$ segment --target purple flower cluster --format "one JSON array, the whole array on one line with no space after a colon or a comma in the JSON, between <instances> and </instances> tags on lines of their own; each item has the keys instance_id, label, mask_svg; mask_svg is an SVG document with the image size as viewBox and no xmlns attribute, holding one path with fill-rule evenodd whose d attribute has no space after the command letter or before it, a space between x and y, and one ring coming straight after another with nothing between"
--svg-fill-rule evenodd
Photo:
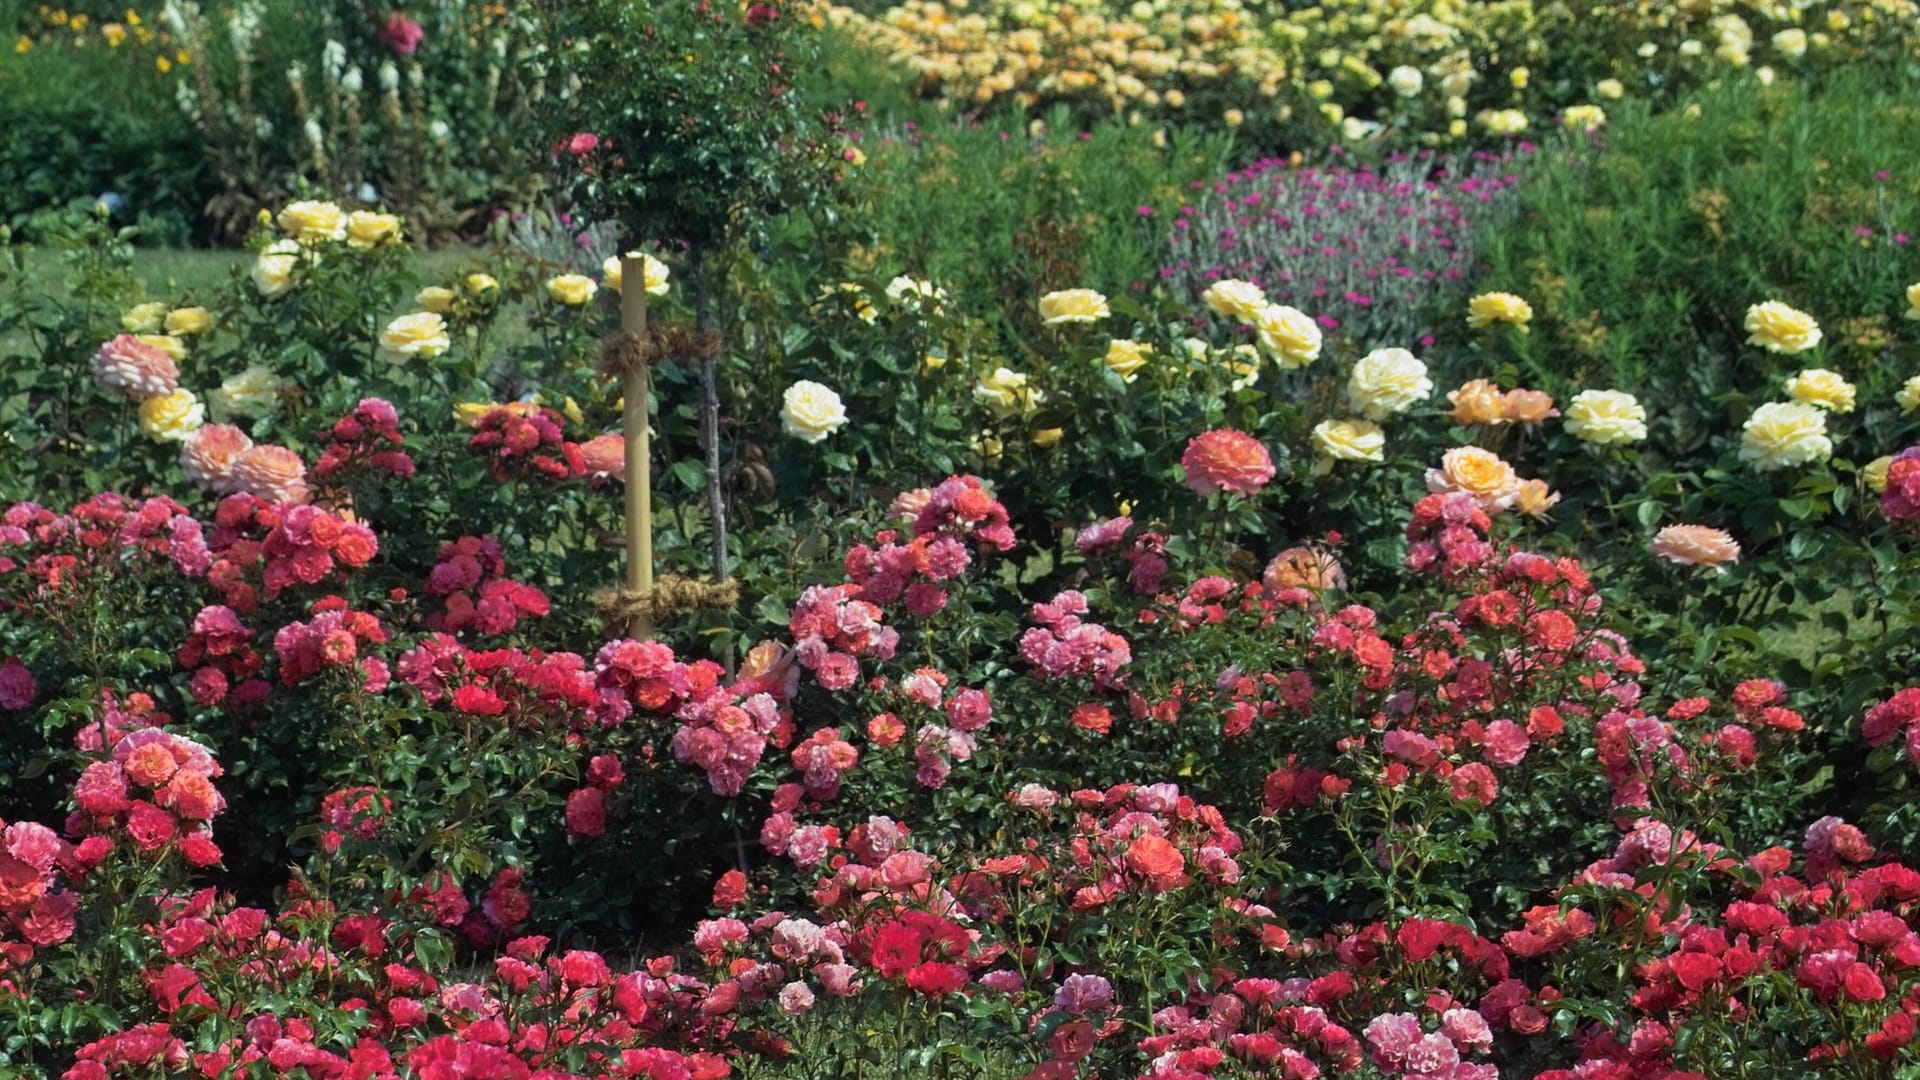
<instances>
[{"instance_id":1,"label":"purple flower cluster","mask_svg":"<svg viewBox=\"0 0 1920 1080\"><path fill-rule=\"evenodd\" d=\"M1197 206L1181 206L1171 228L1170 263L1159 272L1180 296L1197 296L1217 279L1242 279L1261 286L1271 301L1296 307L1316 317L1323 327L1355 340L1362 347L1418 345L1438 312L1448 311L1469 288L1477 241L1484 227L1515 207L1509 194L1517 184L1512 155L1423 153L1393 156L1380 166L1293 166L1281 159L1265 159L1195 189L1205 193ZM1531 154L1533 146L1522 143L1518 151Z\"/></svg>"}]
</instances>

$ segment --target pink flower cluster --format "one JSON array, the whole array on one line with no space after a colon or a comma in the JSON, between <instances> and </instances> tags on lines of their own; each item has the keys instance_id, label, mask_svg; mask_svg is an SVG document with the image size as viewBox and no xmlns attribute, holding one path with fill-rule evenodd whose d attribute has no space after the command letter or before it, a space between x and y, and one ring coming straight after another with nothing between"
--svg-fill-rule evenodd
<instances>
[{"instance_id":1,"label":"pink flower cluster","mask_svg":"<svg viewBox=\"0 0 1920 1080\"><path fill-rule=\"evenodd\" d=\"M341 481L358 472L386 473L399 479L414 475L415 465L409 454L398 448L404 441L396 408L384 399L366 398L330 428L326 448L309 474L317 481Z\"/></svg>"},{"instance_id":2,"label":"pink flower cluster","mask_svg":"<svg viewBox=\"0 0 1920 1080\"><path fill-rule=\"evenodd\" d=\"M913 518L913 531L916 536L950 535L1000 551L1010 550L1016 541L1005 506L992 496L981 479L967 474L947 478L935 487L903 493L893 502L893 512Z\"/></svg>"},{"instance_id":3,"label":"pink flower cluster","mask_svg":"<svg viewBox=\"0 0 1920 1080\"><path fill-rule=\"evenodd\" d=\"M0 663L0 710L17 711L31 707L38 694L37 683L31 671L15 657L8 657L4 663Z\"/></svg>"},{"instance_id":4,"label":"pink flower cluster","mask_svg":"<svg viewBox=\"0 0 1920 1080\"><path fill-rule=\"evenodd\" d=\"M794 769L802 774L806 797L823 802L836 798L839 794L842 776L853 769L859 760L859 751L842 737L838 727L825 727L817 730L793 748L790 756Z\"/></svg>"},{"instance_id":5,"label":"pink flower cluster","mask_svg":"<svg viewBox=\"0 0 1920 1080\"><path fill-rule=\"evenodd\" d=\"M672 738L671 747L676 760L696 766L706 772L711 791L722 796L739 795L750 772L759 763L769 743L783 747L791 737L789 728L773 695L761 691L736 699L734 692L716 686L682 705L674 714L682 722Z\"/></svg>"},{"instance_id":6,"label":"pink flower cluster","mask_svg":"<svg viewBox=\"0 0 1920 1080\"><path fill-rule=\"evenodd\" d=\"M1310 311L1328 329L1339 329L1365 346L1413 344L1430 328L1419 323L1425 312L1447 309L1446 295L1463 296L1477 258L1476 239L1482 226L1513 207L1508 194L1518 181L1505 158L1490 155L1444 156L1428 151L1394 157L1381 166L1294 166L1280 159L1260 160L1213 183L1195 182L1205 196L1199 206L1181 206L1172 224L1169 265L1160 270L1160 278L1174 283L1176 295L1197 295L1218 279L1241 279L1261 287L1271 301Z\"/></svg>"},{"instance_id":7,"label":"pink flower cluster","mask_svg":"<svg viewBox=\"0 0 1920 1080\"><path fill-rule=\"evenodd\" d=\"M586 772L587 784L571 792L566 803L565 818L568 834L582 838L592 838L604 834L607 822L607 800L625 780L625 772L618 758L609 754L599 754L590 759Z\"/></svg>"},{"instance_id":8,"label":"pink flower cluster","mask_svg":"<svg viewBox=\"0 0 1920 1080\"><path fill-rule=\"evenodd\" d=\"M929 618L944 607L950 598L945 585L965 572L973 560L964 540L945 533L917 535L902 545L890 529L876 534L876 547L858 543L849 549L843 564L850 581L859 586L859 598L884 607L904 598L907 611L918 618Z\"/></svg>"},{"instance_id":9,"label":"pink flower cluster","mask_svg":"<svg viewBox=\"0 0 1920 1080\"><path fill-rule=\"evenodd\" d=\"M339 567L356 570L367 565L380 550L372 529L310 504L274 505L250 495L231 495L221 502L216 512L212 547L217 557L208 576L209 583L222 592L225 604L242 616L256 608L262 589L268 599L298 585L320 585Z\"/></svg>"},{"instance_id":10,"label":"pink flower cluster","mask_svg":"<svg viewBox=\"0 0 1920 1080\"><path fill-rule=\"evenodd\" d=\"M1096 623L1080 620L1089 610L1085 595L1073 589L1057 593L1050 602L1033 604L1030 617L1037 625L1025 630L1018 645L1021 655L1045 679L1090 678L1098 688L1109 689L1120 685L1124 668L1131 660L1131 648L1126 638Z\"/></svg>"},{"instance_id":11,"label":"pink flower cluster","mask_svg":"<svg viewBox=\"0 0 1920 1080\"><path fill-rule=\"evenodd\" d=\"M1863 727L1864 737L1870 746L1880 747L1896 739L1903 740L1905 752L1916 768L1920 768L1920 687L1910 687L1898 691L1886 700L1872 707L1866 714Z\"/></svg>"},{"instance_id":12,"label":"pink flower cluster","mask_svg":"<svg viewBox=\"0 0 1920 1080\"><path fill-rule=\"evenodd\" d=\"M883 623L884 614L878 605L859 598L863 588L855 583L836 586L810 586L795 603L788 627L794 642L792 655L802 667L813 672L821 687L831 691L846 690L861 679L860 659L891 660L899 644L899 632Z\"/></svg>"},{"instance_id":13,"label":"pink flower cluster","mask_svg":"<svg viewBox=\"0 0 1920 1080\"><path fill-rule=\"evenodd\" d=\"M1491 517L1470 494L1456 492L1427 495L1417 502L1406 531L1411 546L1405 564L1413 570L1436 570L1445 575L1459 574L1476 566L1495 553L1486 536L1491 527Z\"/></svg>"},{"instance_id":14,"label":"pink flower cluster","mask_svg":"<svg viewBox=\"0 0 1920 1080\"><path fill-rule=\"evenodd\" d=\"M67 821L67 834L81 840L77 855L85 865L98 864L123 836L139 851L149 853L172 847L192 867L207 867L219 863L222 854L211 838L210 822L226 805L212 781L223 772L205 746L156 726L120 733L107 759L91 762L80 775L74 793L77 810Z\"/></svg>"},{"instance_id":15,"label":"pink flower cluster","mask_svg":"<svg viewBox=\"0 0 1920 1080\"><path fill-rule=\"evenodd\" d=\"M61 887L62 864L71 862L73 852L52 829L34 822L18 821L11 824L0 821L0 902L0 949L18 941L37 947L53 946L72 937L79 898Z\"/></svg>"},{"instance_id":16,"label":"pink flower cluster","mask_svg":"<svg viewBox=\"0 0 1920 1080\"><path fill-rule=\"evenodd\" d=\"M375 787L361 785L333 790L322 799L319 814L324 830L320 836L322 850L328 853L337 852L348 837L367 842L378 836L384 821L392 812L392 800Z\"/></svg>"},{"instance_id":17,"label":"pink flower cluster","mask_svg":"<svg viewBox=\"0 0 1920 1080\"><path fill-rule=\"evenodd\" d=\"M490 537L463 537L443 545L427 582L427 593L444 599L444 611L430 613L426 621L432 629L456 635L469 627L489 636L510 633L523 618L544 618L551 609L547 598L541 590L504 577L505 561L499 544Z\"/></svg>"},{"instance_id":18,"label":"pink flower cluster","mask_svg":"<svg viewBox=\"0 0 1920 1080\"><path fill-rule=\"evenodd\" d=\"M237 613L223 605L211 605L201 609L195 616L187 639L176 653L180 666L193 672L190 683L196 703L209 708L223 701L232 685L253 679L263 665L263 660L252 644L252 635ZM265 696L265 684L248 688L243 696L249 700Z\"/></svg>"},{"instance_id":19,"label":"pink flower cluster","mask_svg":"<svg viewBox=\"0 0 1920 1080\"><path fill-rule=\"evenodd\" d=\"M10 507L0 519L0 575L21 569L39 585L29 603L60 604L81 573L103 580L120 571L165 564L181 576L196 578L207 574L213 560L201 524L171 498L157 497L136 502L116 494L102 493L73 506L67 514L56 514L36 503L24 502Z\"/></svg>"},{"instance_id":20,"label":"pink flower cluster","mask_svg":"<svg viewBox=\"0 0 1920 1080\"><path fill-rule=\"evenodd\" d=\"M390 676L386 662L375 656L361 656L362 647L386 643L389 634L373 614L351 610L344 599L329 596L313 603L311 619L305 622L296 621L279 628L274 637L274 648L279 663L281 684L291 687L331 669L356 669L362 674L365 692L378 694L386 689Z\"/></svg>"},{"instance_id":21,"label":"pink flower cluster","mask_svg":"<svg viewBox=\"0 0 1920 1080\"><path fill-rule=\"evenodd\" d=\"M578 446L565 439L563 431L564 418L552 409L543 407L527 412L502 407L494 409L482 417L469 441L470 450L488 459L496 479L543 477L552 480L562 480L582 475L585 469Z\"/></svg>"}]
</instances>

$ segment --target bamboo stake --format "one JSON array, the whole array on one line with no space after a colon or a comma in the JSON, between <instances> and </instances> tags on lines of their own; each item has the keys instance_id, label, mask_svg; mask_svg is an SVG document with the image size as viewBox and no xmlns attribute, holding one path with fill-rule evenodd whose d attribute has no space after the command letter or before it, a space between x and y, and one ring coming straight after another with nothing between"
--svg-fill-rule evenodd
<instances>
[{"instance_id":1,"label":"bamboo stake","mask_svg":"<svg viewBox=\"0 0 1920 1080\"><path fill-rule=\"evenodd\" d=\"M626 592L649 597L653 587L652 510L649 416L649 365L637 364L628 368L623 380L625 459ZM644 260L636 256L622 256L621 328L624 332L645 338L647 324ZM630 619L629 634L634 640L647 640L653 636L652 618L642 603Z\"/></svg>"}]
</instances>

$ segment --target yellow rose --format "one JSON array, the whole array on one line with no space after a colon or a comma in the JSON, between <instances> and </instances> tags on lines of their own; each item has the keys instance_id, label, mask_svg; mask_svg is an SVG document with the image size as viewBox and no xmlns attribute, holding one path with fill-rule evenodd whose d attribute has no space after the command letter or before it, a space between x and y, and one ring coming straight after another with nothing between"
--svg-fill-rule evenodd
<instances>
[{"instance_id":1,"label":"yellow rose","mask_svg":"<svg viewBox=\"0 0 1920 1080\"><path fill-rule=\"evenodd\" d=\"M1614 390L1585 390L1574 396L1565 409L1565 426L1569 433L1582 440L1602 445L1614 445L1643 441L1647 436L1645 409L1632 394Z\"/></svg>"},{"instance_id":2,"label":"yellow rose","mask_svg":"<svg viewBox=\"0 0 1920 1080\"><path fill-rule=\"evenodd\" d=\"M914 311L940 311L947 298L946 291L928 280L907 275L898 275L889 281L884 291L890 302L903 309Z\"/></svg>"},{"instance_id":3,"label":"yellow rose","mask_svg":"<svg viewBox=\"0 0 1920 1080\"><path fill-rule=\"evenodd\" d=\"M1408 350L1400 348L1376 349L1356 362L1346 387L1349 406L1372 420L1380 420L1408 409L1431 394L1434 386L1427 376L1427 367Z\"/></svg>"},{"instance_id":4,"label":"yellow rose","mask_svg":"<svg viewBox=\"0 0 1920 1080\"><path fill-rule=\"evenodd\" d=\"M948 358L938 353L930 352L923 357L919 373L924 376L945 367L948 362Z\"/></svg>"},{"instance_id":5,"label":"yellow rose","mask_svg":"<svg viewBox=\"0 0 1920 1080\"><path fill-rule=\"evenodd\" d=\"M1623 97L1625 92L1624 84L1619 79L1607 78L1599 81L1596 85L1595 90L1597 95L1608 100L1617 100Z\"/></svg>"},{"instance_id":6,"label":"yellow rose","mask_svg":"<svg viewBox=\"0 0 1920 1080\"><path fill-rule=\"evenodd\" d=\"M1772 38L1772 43L1777 50L1790 59L1798 59L1806 53L1808 46L1808 36L1805 31L1798 28L1788 28L1775 33Z\"/></svg>"},{"instance_id":7,"label":"yellow rose","mask_svg":"<svg viewBox=\"0 0 1920 1080\"><path fill-rule=\"evenodd\" d=\"M166 333L178 336L194 336L207 332L212 327L212 317L206 308L194 306L175 309L167 314L163 325Z\"/></svg>"},{"instance_id":8,"label":"yellow rose","mask_svg":"<svg viewBox=\"0 0 1920 1080\"><path fill-rule=\"evenodd\" d=\"M1470 328L1481 328L1498 323L1510 324L1524 329L1531 320L1533 312L1529 303L1520 296L1506 292L1490 292L1474 296L1469 302L1468 324Z\"/></svg>"},{"instance_id":9,"label":"yellow rose","mask_svg":"<svg viewBox=\"0 0 1920 1080\"><path fill-rule=\"evenodd\" d=\"M598 287L592 279L583 275L570 273L557 276L547 282L546 289L549 296L555 302L566 306L577 307L585 305L593 299Z\"/></svg>"},{"instance_id":10,"label":"yellow rose","mask_svg":"<svg viewBox=\"0 0 1920 1080\"><path fill-rule=\"evenodd\" d=\"M277 221L280 228L299 244L308 245L344 239L347 234L347 217L335 203L323 201L305 200L290 204L279 213Z\"/></svg>"},{"instance_id":11,"label":"yellow rose","mask_svg":"<svg viewBox=\"0 0 1920 1080\"><path fill-rule=\"evenodd\" d=\"M1476 446L1463 446L1447 451L1439 468L1427 470L1426 481L1429 491L1436 493L1461 492L1471 496L1490 512L1511 506L1519 496L1520 482L1513 468L1496 454Z\"/></svg>"},{"instance_id":12,"label":"yellow rose","mask_svg":"<svg viewBox=\"0 0 1920 1080\"><path fill-rule=\"evenodd\" d=\"M134 337L143 344L159 349L177 363L186 357L185 343L178 337L165 334L139 334Z\"/></svg>"},{"instance_id":13,"label":"yellow rose","mask_svg":"<svg viewBox=\"0 0 1920 1080\"><path fill-rule=\"evenodd\" d=\"M818 383L802 380L793 384L784 392L782 418L785 432L810 444L822 441L848 422L842 400L835 391Z\"/></svg>"},{"instance_id":14,"label":"yellow rose","mask_svg":"<svg viewBox=\"0 0 1920 1080\"><path fill-rule=\"evenodd\" d=\"M1826 432L1826 413L1821 409L1797 402L1774 402L1761 405L1745 423L1739 457L1763 471L1827 460L1832 453L1832 444Z\"/></svg>"},{"instance_id":15,"label":"yellow rose","mask_svg":"<svg viewBox=\"0 0 1920 1080\"><path fill-rule=\"evenodd\" d=\"M430 286L421 289L416 295L416 302L427 312L438 314L445 314L451 311L455 302L455 294L452 289L440 286Z\"/></svg>"},{"instance_id":16,"label":"yellow rose","mask_svg":"<svg viewBox=\"0 0 1920 1080\"><path fill-rule=\"evenodd\" d=\"M421 311L398 317L389 323L379 338L380 351L389 359L396 362L414 358L430 359L444 354L450 346L446 324L441 315L430 311Z\"/></svg>"},{"instance_id":17,"label":"yellow rose","mask_svg":"<svg viewBox=\"0 0 1920 1080\"><path fill-rule=\"evenodd\" d=\"M972 391L973 399L984 406L998 418L1004 419L1017 415L1031 414L1044 398L1044 394L1029 385L1029 376L1001 367L981 378Z\"/></svg>"},{"instance_id":18,"label":"yellow rose","mask_svg":"<svg viewBox=\"0 0 1920 1080\"><path fill-rule=\"evenodd\" d=\"M1525 113L1516 109L1485 110L1476 117L1484 129L1494 135L1513 135L1525 130L1528 125L1528 119Z\"/></svg>"},{"instance_id":19,"label":"yellow rose","mask_svg":"<svg viewBox=\"0 0 1920 1080\"><path fill-rule=\"evenodd\" d=\"M1039 308L1045 325L1057 325L1065 323L1092 323L1109 316L1110 312L1105 295L1090 289L1071 289L1048 293L1040 299Z\"/></svg>"},{"instance_id":20,"label":"yellow rose","mask_svg":"<svg viewBox=\"0 0 1920 1080\"><path fill-rule=\"evenodd\" d=\"M1206 289L1202 296L1203 301L1208 308L1218 314L1236 319L1243 323L1252 321L1256 314L1269 305L1264 293L1257 285L1241 280L1228 279L1215 282Z\"/></svg>"},{"instance_id":21,"label":"yellow rose","mask_svg":"<svg viewBox=\"0 0 1920 1080\"><path fill-rule=\"evenodd\" d=\"M250 367L225 379L220 387L211 394L212 399L225 413L260 417L271 414L277 407L287 384L263 367Z\"/></svg>"},{"instance_id":22,"label":"yellow rose","mask_svg":"<svg viewBox=\"0 0 1920 1080\"><path fill-rule=\"evenodd\" d=\"M1920 408L1920 376L1915 376L1908 379L1895 396L1895 401L1902 410L1903 414L1910 414Z\"/></svg>"},{"instance_id":23,"label":"yellow rose","mask_svg":"<svg viewBox=\"0 0 1920 1080\"><path fill-rule=\"evenodd\" d=\"M1905 297L1910 309L1905 314L1905 318L1912 320L1920 320L1920 283L1908 285L1905 291Z\"/></svg>"},{"instance_id":24,"label":"yellow rose","mask_svg":"<svg viewBox=\"0 0 1920 1080\"><path fill-rule=\"evenodd\" d=\"M152 334L162 330L169 306L160 302L146 302L129 309L121 318L120 325L126 332L136 334Z\"/></svg>"},{"instance_id":25,"label":"yellow rose","mask_svg":"<svg viewBox=\"0 0 1920 1080\"><path fill-rule=\"evenodd\" d=\"M259 294L266 299L275 299L289 292L294 286L294 275L300 259L300 249L296 241L282 240L269 246L261 252L251 273L252 280Z\"/></svg>"},{"instance_id":26,"label":"yellow rose","mask_svg":"<svg viewBox=\"0 0 1920 1080\"><path fill-rule=\"evenodd\" d=\"M642 260L645 290L648 295L665 295L669 288L670 269L665 264L647 254L639 252L628 252L624 258L637 258ZM604 261L602 267L604 285L616 293L621 292L623 281L623 257L613 255Z\"/></svg>"},{"instance_id":27,"label":"yellow rose","mask_svg":"<svg viewBox=\"0 0 1920 1080\"><path fill-rule=\"evenodd\" d=\"M1887 483L1889 470L1893 459L1891 455L1883 455L1866 464L1860 471L1860 478L1867 488L1875 494L1884 493Z\"/></svg>"},{"instance_id":28,"label":"yellow rose","mask_svg":"<svg viewBox=\"0 0 1920 1080\"><path fill-rule=\"evenodd\" d=\"M1411 66L1401 65L1391 70L1387 77L1387 82L1394 92L1402 97L1414 97L1420 93L1424 84L1424 77L1420 69Z\"/></svg>"},{"instance_id":29,"label":"yellow rose","mask_svg":"<svg viewBox=\"0 0 1920 1080\"><path fill-rule=\"evenodd\" d=\"M1838 413L1852 412L1856 403L1856 388L1837 373L1826 369L1807 369L1790 378L1785 385L1786 393L1796 401Z\"/></svg>"},{"instance_id":30,"label":"yellow rose","mask_svg":"<svg viewBox=\"0 0 1920 1080\"><path fill-rule=\"evenodd\" d=\"M1114 339L1110 344L1104 360L1105 366L1127 383L1135 381L1139 372L1149 364L1150 349L1134 341L1126 339Z\"/></svg>"},{"instance_id":31,"label":"yellow rose","mask_svg":"<svg viewBox=\"0 0 1920 1080\"><path fill-rule=\"evenodd\" d=\"M179 388L169 393L148 397L139 406L138 419L140 430L152 440L168 442L183 442L204 424L205 407L190 390Z\"/></svg>"},{"instance_id":32,"label":"yellow rose","mask_svg":"<svg viewBox=\"0 0 1920 1080\"><path fill-rule=\"evenodd\" d=\"M477 298L489 298L498 293L499 283L491 274L477 272L468 274L463 280L463 286L468 293Z\"/></svg>"},{"instance_id":33,"label":"yellow rose","mask_svg":"<svg viewBox=\"0 0 1920 1080\"><path fill-rule=\"evenodd\" d=\"M1820 328L1812 317L1781 302L1771 300L1750 306L1745 316L1744 327L1749 333L1748 343L1760 346L1775 353L1794 354L1808 350L1818 345L1823 337Z\"/></svg>"},{"instance_id":34,"label":"yellow rose","mask_svg":"<svg viewBox=\"0 0 1920 1080\"><path fill-rule=\"evenodd\" d=\"M399 241L401 234L401 221L396 215L354 210L347 218L345 233L349 246L359 249L369 249L380 245Z\"/></svg>"},{"instance_id":35,"label":"yellow rose","mask_svg":"<svg viewBox=\"0 0 1920 1080\"><path fill-rule=\"evenodd\" d=\"M1272 304L1255 313L1251 320L1260 348L1275 358L1282 368L1295 369L1309 365L1319 357L1322 345L1322 335L1319 325L1309 316L1291 306Z\"/></svg>"},{"instance_id":36,"label":"yellow rose","mask_svg":"<svg viewBox=\"0 0 1920 1080\"><path fill-rule=\"evenodd\" d=\"M1384 460L1385 435L1383 429L1372 421L1360 419L1328 419L1317 424L1311 433L1311 442L1324 467L1335 461L1379 462Z\"/></svg>"},{"instance_id":37,"label":"yellow rose","mask_svg":"<svg viewBox=\"0 0 1920 1080\"><path fill-rule=\"evenodd\" d=\"M1034 431L1031 436L1031 442L1037 449L1052 449L1058 446L1063 438L1063 428L1049 428Z\"/></svg>"}]
</instances>

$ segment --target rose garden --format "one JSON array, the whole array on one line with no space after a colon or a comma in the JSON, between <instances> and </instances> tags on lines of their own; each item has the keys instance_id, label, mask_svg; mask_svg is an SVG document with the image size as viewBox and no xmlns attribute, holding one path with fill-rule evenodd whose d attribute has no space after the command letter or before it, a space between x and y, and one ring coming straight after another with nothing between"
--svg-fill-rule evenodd
<instances>
[{"instance_id":1,"label":"rose garden","mask_svg":"<svg viewBox=\"0 0 1920 1080\"><path fill-rule=\"evenodd\" d=\"M40 1080L742 1078L1633 1080L1920 1077L1920 262L1920 7L1911 0L1367 0L668 2L12 2L0 70L0 704L0 1076Z\"/></svg>"}]
</instances>

